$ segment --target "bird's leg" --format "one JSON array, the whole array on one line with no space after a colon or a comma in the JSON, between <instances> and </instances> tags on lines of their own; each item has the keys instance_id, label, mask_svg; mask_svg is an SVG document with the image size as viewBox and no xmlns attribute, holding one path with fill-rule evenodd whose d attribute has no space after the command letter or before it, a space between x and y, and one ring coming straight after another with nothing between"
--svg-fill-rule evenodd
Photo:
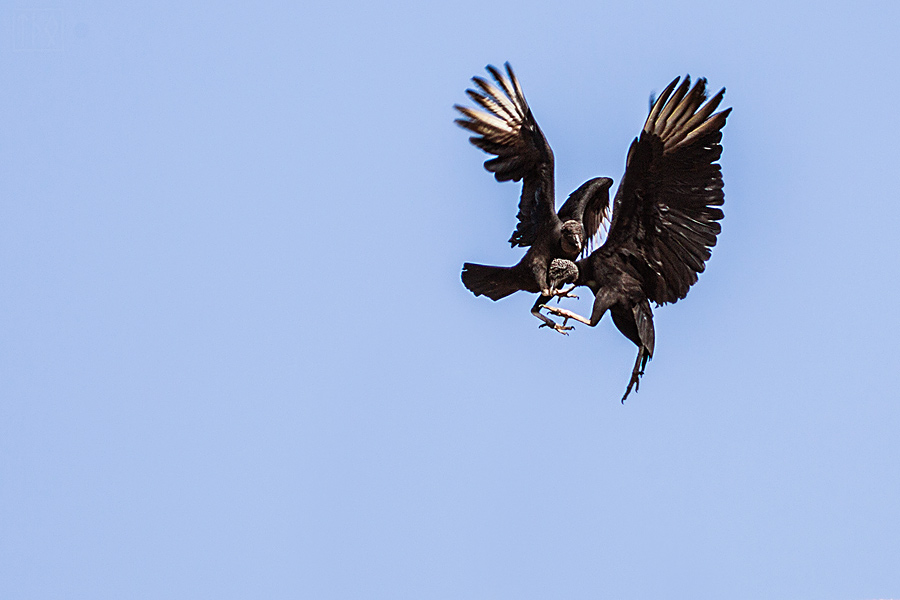
<instances>
[{"instance_id":1,"label":"bird's leg","mask_svg":"<svg viewBox=\"0 0 900 600\"><path fill-rule=\"evenodd\" d=\"M538 328L549 327L564 335L568 335L568 331L574 329L572 326L566 326L565 322L561 325L557 323L548 317L540 313L540 309L550 298L550 296L541 295L537 300L531 310L532 314L543 322Z\"/></svg>"},{"instance_id":2,"label":"bird's leg","mask_svg":"<svg viewBox=\"0 0 900 600\"><path fill-rule=\"evenodd\" d=\"M639 382L640 378L644 373L644 369L648 359L649 359L649 354L647 350L644 346L640 346L639 351L627 389L621 401L624 405L625 400L634 386L635 392L639 391Z\"/></svg>"},{"instance_id":3,"label":"bird's leg","mask_svg":"<svg viewBox=\"0 0 900 600\"><path fill-rule=\"evenodd\" d=\"M592 312L590 320L571 311L555 306L544 306L549 312L565 319L563 325L567 323L568 319L572 319L592 327L598 324L605 313L616 302L616 294L610 290L601 290L596 293L592 309Z\"/></svg>"},{"instance_id":4,"label":"bird's leg","mask_svg":"<svg viewBox=\"0 0 900 600\"><path fill-rule=\"evenodd\" d=\"M554 306L549 306L545 305L544 307L551 313L565 318L567 323L567 319L572 319L591 326L595 325L591 321L569 310Z\"/></svg>"}]
</instances>

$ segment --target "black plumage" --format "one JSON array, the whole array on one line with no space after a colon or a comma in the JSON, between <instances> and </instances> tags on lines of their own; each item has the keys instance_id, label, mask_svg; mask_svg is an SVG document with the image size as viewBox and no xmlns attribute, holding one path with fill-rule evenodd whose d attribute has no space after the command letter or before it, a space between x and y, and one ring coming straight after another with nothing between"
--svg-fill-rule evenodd
<instances>
[{"instance_id":1,"label":"black plumage","mask_svg":"<svg viewBox=\"0 0 900 600\"><path fill-rule=\"evenodd\" d=\"M485 168L499 181L523 181L517 217L518 224L509 241L512 246L528 247L527 252L518 264L509 268L465 263L461 275L464 285L476 295L485 295L495 301L519 290L542 294L531 311L548 325L564 333L567 327L559 325L538 312L539 307L554 295L565 295L561 288L567 281L551 276L550 268L553 259L576 260L608 217L610 179L601 177L589 180L572 193L559 211L555 211L554 162L552 150L534 118L512 68L506 63L506 77L493 66L486 67L497 85L477 76L473 80L478 90L467 89L468 96L484 110L460 106L454 106L463 116L455 122L475 134L469 138L471 143L494 157L484 163ZM557 269L556 276L570 276L575 270Z\"/></svg>"},{"instance_id":2,"label":"black plumage","mask_svg":"<svg viewBox=\"0 0 900 600\"><path fill-rule=\"evenodd\" d=\"M563 327L570 318L595 327L608 309L617 328L638 346L638 355L622 402L639 382L647 362L653 355L655 338L650 301L659 305L683 299L702 271L720 232L724 196L721 169L717 162L721 154L722 130L731 108L713 114L723 99L724 89L707 101L706 79L699 79L691 89L689 78L680 83L677 77L655 101L641 133L630 146L624 175L614 200L612 220L605 243L586 258L577 262L578 276L575 285L590 287L595 296L591 317L587 319L560 307L546 306L549 312L564 317Z\"/></svg>"}]
</instances>

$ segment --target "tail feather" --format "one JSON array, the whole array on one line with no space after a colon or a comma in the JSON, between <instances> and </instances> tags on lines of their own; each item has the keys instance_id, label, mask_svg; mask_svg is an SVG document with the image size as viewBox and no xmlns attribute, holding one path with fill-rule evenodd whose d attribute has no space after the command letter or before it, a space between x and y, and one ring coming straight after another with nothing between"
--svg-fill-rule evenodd
<instances>
[{"instance_id":1,"label":"tail feather","mask_svg":"<svg viewBox=\"0 0 900 600\"><path fill-rule=\"evenodd\" d=\"M465 263L462 270L461 279L466 288L473 292L475 296L484 295L496 301L522 289L517 275L511 267L500 267L469 263Z\"/></svg>"}]
</instances>

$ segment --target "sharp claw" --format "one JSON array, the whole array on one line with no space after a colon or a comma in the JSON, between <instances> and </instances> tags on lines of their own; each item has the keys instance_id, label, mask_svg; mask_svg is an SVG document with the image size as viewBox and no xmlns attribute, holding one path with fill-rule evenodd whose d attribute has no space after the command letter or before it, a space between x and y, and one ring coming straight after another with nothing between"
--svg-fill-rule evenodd
<instances>
[{"instance_id":1,"label":"sharp claw","mask_svg":"<svg viewBox=\"0 0 900 600\"><path fill-rule=\"evenodd\" d=\"M578 296L571 293L574 288L574 286L564 290L552 290L552 292L556 297L558 304L562 298L567 298L578 299Z\"/></svg>"},{"instance_id":2,"label":"sharp claw","mask_svg":"<svg viewBox=\"0 0 900 600\"><path fill-rule=\"evenodd\" d=\"M552 328L556 331L564 335L568 335L568 331L575 328L571 326L566 326L564 322L563 326L556 323L551 324L549 323L542 323L539 325L539 329L545 327Z\"/></svg>"},{"instance_id":3,"label":"sharp claw","mask_svg":"<svg viewBox=\"0 0 900 600\"><path fill-rule=\"evenodd\" d=\"M633 375L632 379L629 383L627 388L625 394L621 400L622 405L623 404L633 389L636 394L639 390L640 378L643 374L643 370L636 375L637 376Z\"/></svg>"}]
</instances>

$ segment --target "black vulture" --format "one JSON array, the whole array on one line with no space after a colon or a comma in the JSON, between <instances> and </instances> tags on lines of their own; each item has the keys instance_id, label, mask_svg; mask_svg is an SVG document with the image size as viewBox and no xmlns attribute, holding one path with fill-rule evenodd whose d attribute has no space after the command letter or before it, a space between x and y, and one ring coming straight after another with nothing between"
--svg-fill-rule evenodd
<instances>
[{"instance_id":1,"label":"black vulture","mask_svg":"<svg viewBox=\"0 0 900 600\"><path fill-rule=\"evenodd\" d=\"M720 158L722 131L731 108L713 114L723 99L724 89L707 102L706 80L700 78L691 89L689 76L681 84L677 77L655 101L641 133L632 143L628 152L625 173L615 196L612 217L607 237L602 246L577 263L578 275L574 285L590 287L595 296L590 320L556 306L547 306L548 312L564 317L563 327L571 318L594 327L608 309L618 330L638 346L638 355L622 403L639 381L654 350L654 331L650 300L658 306L683 299L704 269L720 230L724 197L721 169L716 161Z\"/></svg>"},{"instance_id":2,"label":"black vulture","mask_svg":"<svg viewBox=\"0 0 900 600\"><path fill-rule=\"evenodd\" d=\"M467 89L468 96L484 110L454 106L464 116L455 122L475 135L469 138L473 145L494 156L484 163L486 170L493 173L497 181L523 181L517 217L518 224L509 241L512 246L528 247L526 254L516 266L502 267L465 263L461 275L464 285L477 296L484 295L496 301L519 290L542 294L531 310L543 323L563 333L572 328L560 325L539 312L540 306L554 296L566 296L568 291L559 289L575 274L574 264L559 261L551 272L553 260L575 261L608 216L611 179L602 177L589 180L573 192L557 213L555 209L554 160L552 150L534 118L511 66L506 62L506 78L493 66L486 66L496 85L479 76L472 78L479 91Z\"/></svg>"}]
</instances>

